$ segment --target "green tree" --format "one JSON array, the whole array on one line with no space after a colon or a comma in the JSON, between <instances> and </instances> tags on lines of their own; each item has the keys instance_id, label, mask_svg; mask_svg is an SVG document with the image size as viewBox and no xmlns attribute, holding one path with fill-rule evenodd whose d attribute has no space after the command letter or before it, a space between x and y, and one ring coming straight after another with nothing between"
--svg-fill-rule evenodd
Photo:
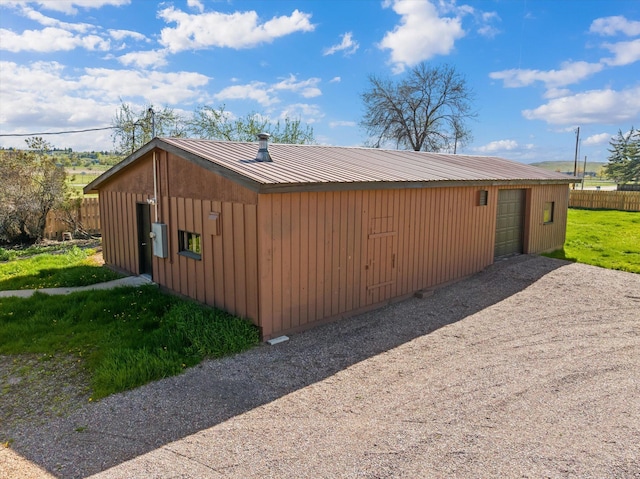
<instances>
[{"instance_id":1,"label":"green tree","mask_svg":"<svg viewBox=\"0 0 640 479\"><path fill-rule=\"evenodd\" d=\"M0 157L0 241L12 243L27 243L39 241L44 237L47 215L55 207L62 204L69 196L64 167L56 165L55 159L49 154L53 147L41 138L35 137L25 140L29 150L13 152L1 152Z\"/></svg>"},{"instance_id":2,"label":"green tree","mask_svg":"<svg viewBox=\"0 0 640 479\"><path fill-rule=\"evenodd\" d=\"M129 104L122 102L112 122L114 129L112 136L115 148L122 154L128 155L151 140L155 128L155 136L161 136L182 137L186 136L186 125L184 119L172 109L166 107L157 111L150 104L137 111Z\"/></svg>"},{"instance_id":3,"label":"green tree","mask_svg":"<svg viewBox=\"0 0 640 479\"><path fill-rule=\"evenodd\" d=\"M605 175L619 183L640 182L640 130L636 129L632 126L629 132L624 135L620 129L617 136L610 141L610 145L608 162L604 167Z\"/></svg>"},{"instance_id":4,"label":"green tree","mask_svg":"<svg viewBox=\"0 0 640 479\"><path fill-rule=\"evenodd\" d=\"M207 105L198 107L194 112L191 119L188 123L190 136L199 138L232 141L241 141L246 142L255 141L259 133L265 132L271 134L271 141L277 143L306 144L315 143L313 130L310 126L302 124L301 119L292 120L287 118L283 121L272 122L260 114L254 112L241 117L235 117L225 110L225 105L216 108Z\"/></svg>"},{"instance_id":5,"label":"green tree","mask_svg":"<svg viewBox=\"0 0 640 479\"><path fill-rule=\"evenodd\" d=\"M452 67L447 65L431 67L422 62L409 71L403 78L396 82L373 75L369 77L369 89L362 94L365 112L361 125L373 139L373 147L379 147L386 142L395 143L396 148L403 148L418 151L454 151L472 138L465 121L476 116L472 108L474 95L465 78Z\"/></svg>"}]
</instances>

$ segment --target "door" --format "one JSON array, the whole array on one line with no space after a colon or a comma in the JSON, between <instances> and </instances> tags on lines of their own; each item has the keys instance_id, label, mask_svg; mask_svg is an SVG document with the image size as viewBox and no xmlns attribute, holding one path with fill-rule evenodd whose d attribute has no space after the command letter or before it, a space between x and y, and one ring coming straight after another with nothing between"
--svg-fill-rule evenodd
<instances>
[{"instance_id":1,"label":"door","mask_svg":"<svg viewBox=\"0 0 640 479\"><path fill-rule=\"evenodd\" d=\"M525 200L526 198L526 190L520 189L498 190L496 233L494 257L504 256L514 254L519 254L523 252L524 225Z\"/></svg>"},{"instance_id":2,"label":"door","mask_svg":"<svg viewBox=\"0 0 640 479\"><path fill-rule=\"evenodd\" d=\"M368 260L366 265L367 275L368 304L372 304L392 298L393 286L395 283L396 270L395 263L396 263L397 233L394 229L392 216L386 217L374 218L370 221L370 225L368 237Z\"/></svg>"},{"instance_id":3,"label":"door","mask_svg":"<svg viewBox=\"0 0 640 479\"><path fill-rule=\"evenodd\" d=\"M137 206L138 253L139 261L139 274L147 274L152 276L152 248L150 235L151 229L151 219L150 205L143 203L138 203Z\"/></svg>"}]
</instances>

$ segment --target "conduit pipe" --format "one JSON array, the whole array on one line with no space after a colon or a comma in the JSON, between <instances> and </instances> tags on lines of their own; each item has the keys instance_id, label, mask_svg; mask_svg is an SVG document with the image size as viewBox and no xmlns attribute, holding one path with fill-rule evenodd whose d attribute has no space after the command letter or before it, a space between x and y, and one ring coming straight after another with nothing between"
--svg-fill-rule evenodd
<instances>
[{"instance_id":1,"label":"conduit pipe","mask_svg":"<svg viewBox=\"0 0 640 479\"><path fill-rule=\"evenodd\" d=\"M156 156L156 152L154 149L153 154L153 187L154 191L153 192L154 196L153 200L155 208L155 222L158 223L159 219L158 214L158 210L157 187L157 173Z\"/></svg>"}]
</instances>

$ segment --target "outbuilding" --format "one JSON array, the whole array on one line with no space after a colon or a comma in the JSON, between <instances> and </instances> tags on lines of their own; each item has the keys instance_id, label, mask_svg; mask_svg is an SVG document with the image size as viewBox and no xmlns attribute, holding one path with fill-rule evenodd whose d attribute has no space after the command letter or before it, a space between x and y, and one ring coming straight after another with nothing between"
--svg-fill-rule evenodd
<instances>
[{"instance_id":1,"label":"outbuilding","mask_svg":"<svg viewBox=\"0 0 640 479\"><path fill-rule=\"evenodd\" d=\"M264 339L376 308L433 287L468 276L493 263L496 258L519 253L538 253L561 248L564 244L571 177L500 158L407 151L312 145L268 144L264 135L259 144L176 138L156 138L86 186L85 193L99 193L104 258L107 264L137 275L146 274L163 287L253 321L261 330Z\"/></svg>"}]
</instances>

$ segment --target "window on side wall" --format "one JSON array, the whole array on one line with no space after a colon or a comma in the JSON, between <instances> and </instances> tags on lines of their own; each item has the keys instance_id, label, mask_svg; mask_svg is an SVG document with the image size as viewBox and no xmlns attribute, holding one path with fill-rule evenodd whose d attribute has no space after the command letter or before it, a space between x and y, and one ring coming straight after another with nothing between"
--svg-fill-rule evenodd
<instances>
[{"instance_id":1,"label":"window on side wall","mask_svg":"<svg viewBox=\"0 0 640 479\"><path fill-rule=\"evenodd\" d=\"M488 204L488 190L480 190L478 191L477 202L478 206L487 206Z\"/></svg>"},{"instance_id":2,"label":"window on side wall","mask_svg":"<svg viewBox=\"0 0 640 479\"><path fill-rule=\"evenodd\" d=\"M555 202L545 202L544 206L543 219L543 223L547 224L549 223L553 223L554 219L554 210Z\"/></svg>"},{"instance_id":3,"label":"window on side wall","mask_svg":"<svg viewBox=\"0 0 640 479\"><path fill-rule=\"evenodd\" d=\"M179 237L179 253L185 256L190 257L194 259L201 259L201 235L196 233L180 230L178 231Z\"/></svg>"}]
</instances>

